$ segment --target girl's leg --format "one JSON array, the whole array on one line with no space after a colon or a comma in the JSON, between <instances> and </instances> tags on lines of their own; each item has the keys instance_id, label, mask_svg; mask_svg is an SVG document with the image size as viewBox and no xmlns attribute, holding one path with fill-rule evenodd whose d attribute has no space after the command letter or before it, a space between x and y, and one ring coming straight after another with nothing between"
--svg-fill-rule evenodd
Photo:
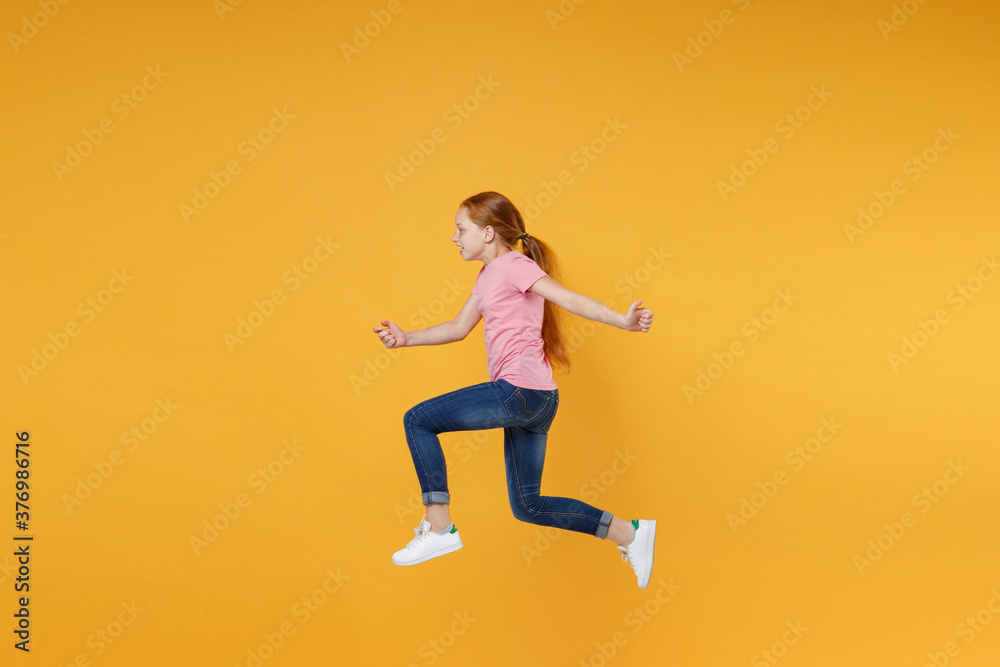
<instances>
[{"instance_id":1,"label":"girl's leg","mask_svg":"<svg viewBox=\"0 0 1000 667\"><path fill-rule=\"evenodd\" d=\"M610 513L575 499L540 495L541 480L547 443L547 434L558 408L559 399L558 390L544 391L511 387L514 391L505 401L505 407L511 419L505 429L505 463L510 504L515 517L522 521L595 535L602 539L606 537L613 517Z\"/></svg>"},{"instance_id":2,"label":"girl's leg","mask_svg":"<svg viewBox=\"0 0 1000 667\"><path fill-rule=\"evenodd\" d=\"M425 512L427 520L431 523L431 531L440 532L449 527L452 523L450 516L450 505L447 503L431 503L425 505Z\"/></svg>"},{"instance_id":3,"label":"girl's leg","mask_svg":"<svg viewBox=\"0 0 1000 667\"><path fill-rule=\"evenodd\" d=\"M618 544L624 560L630 563L637 577L637 583L643 590L648 586L653 564L656 521L641 520L626 522L610 514L575 499L540 495L539 491L547 437L547 433L535 433L519 427L506 427L505 432L505 452L510 502L516 517L523 521L592 534L600 538L608 537Z\"/></svg>"},{"instance_id":4,"label":"girl's leg","mask_svg":"<svg viewBox=\"0 0 1000 667\"><path fill-rule=\"evenodd\" d=\"M627 523L604 511L574 499L539 495L548 429L558 408L558 390L544 391L516 387L503 380L468 387L431 399L411 408L404 416L404 427L434 535L422 532L403 550L394 554L393 561L400 565L413 565L462 547L461 542L454 528L447 534L437 535L450 524L447 472L443 454L437 434L449 431L480 430L504 427L505 435L505 461L510 502L515 515L519 520L592 534L601 538L609 537L620 545L636 572L640 587L645 588L651 574L655 521Z\"/></svg>"},{"instance_id":5,"label":"girl's leg","mask_svg":"<svg viewBox=\"0 0 1000 667\"><path fill-rule=\"evenodd\" d=\"M426 515L433 531L440 532L451 524L449 509L450 495L448 489L446 463L438 435L444 432L478 430L498 428L504 425L507 415L499 398L502 390L493 382L478 384L441 395L422 402L408 410L404 416L404 430L422 492L422 500L426 507Z\"/></svg>"},{"instance_id":6,"label":"girl's leg","mask_svg":"<svg viewBox=\"0 0 1000 667\"><path fill-rule=\"evenodd\" d=\"M623 520L616 516L612 518L606 537L621 546L628 546L633 540L635 532L631 523Z\"/></svg>"},{"instance_id":7,"label":"girl's leg","mask_svg":"<svg viewBox=\"0 0 1000 667\"><path fill-rule=\"evenodd\" d=\"M515 517L521 521L594 535L602 539L606 537L613 518L611 514L581 501L564 497L539 495L548 433L533 432L521 427L505 427L505 460L510 504Z\"/></svg>"}]
</instances>

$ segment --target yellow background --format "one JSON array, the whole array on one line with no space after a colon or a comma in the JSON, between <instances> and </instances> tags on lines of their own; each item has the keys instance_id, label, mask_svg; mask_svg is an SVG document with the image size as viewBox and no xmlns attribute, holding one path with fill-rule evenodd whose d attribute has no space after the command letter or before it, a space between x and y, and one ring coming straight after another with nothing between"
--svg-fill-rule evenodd
<instances>
[{"instance_id":1,"label":"yellow background","mask_svg":"<svg viewBox=\"0 0 1000 667\"><path fill-rule=\"evenodd\" d=\"M252 665L268 635L290 631L262 665L755 665L772 649L784 665L922 665L954 643L948 665L1000 665L1000 622L986 606L1000 583L997 384L1000 280L974 281L1000 249L997 204L998 8L989 2L845 2L468 2L389 2L245 1L222 10L210 0L144 3L73 0L48 19L37 1L4 2L4 213L0 226L4 462L0 607L3 665ZM507 506L500 431L444 434L456 520L467 548L415 568L394 568L389 556L409 540L422 512L410 505L418 488L400 422L407 407L441 393L487 380L481 325L463 343L386 353L371 328L385 318L411 330L452 318L467 298L480 264L463 264L450 240L457 203L486 188L504 192L528 215L528 231L555 247L569 287L624 309L641 297L657 319L643 336L566 317L576 336L573 373L556 376L562 401L550 435L543 493L582 497L625 518L658 518L657 560L650 587L643 592L611 543L516 522ZM31 432L31 653L13 649L14 432ZM770 139L779 149L724 198L718 185ZM842 426L799 471L785 455L815 436L826 418ZM897 180L902 192L862 235L844 231ZM225 338L277 289L282 302L238 345ZM114 126L68 174L53 168L104 121ZM432 136L442 139L401 184L385 178ZM74 322L80 328L35 376L22 370ZM213 176L226 184L197 216L181 213ZM923 323L934 332L906 364L890 363ZM937 160L914 182L905 169L924 150ZM729 526L743 499L761 505L745 525ZM225 528L199 550L190 543L214 520ZM702 395L684 396L701 371L717 376ZM768 310L781 289L796 298L775 320ZM908 511L916 521L897 540L885 532ZM146 424L146 440L130 451L121 435ZM993 620L970 636L959 624L978 613ZM869 566L857 565L880 537L889 548ZM89 474L96 485L86 499L66 504ZM228 525L219 515L239 498L250 501ZM804 120L791 137L778 123L797 111ZM933 504L913 498L936 482L943 495ZM717 362L735 341L744 345L727 369ZM86 300L114 297L88 321ZM935 157L934 139L951 128L952 142ZM956 285L980 290L959 308ZM620 124L612 142L599 141L609 119ZM253 156L243 141L274 139ZM139 88L126 118L119 98ZM943 482L951 461L969 469ZM812 86L830 96L808 108ZM296 285L296 264L316 269ZM305 618L301 599L323 600Z\"/></svg>"}]
</instances>

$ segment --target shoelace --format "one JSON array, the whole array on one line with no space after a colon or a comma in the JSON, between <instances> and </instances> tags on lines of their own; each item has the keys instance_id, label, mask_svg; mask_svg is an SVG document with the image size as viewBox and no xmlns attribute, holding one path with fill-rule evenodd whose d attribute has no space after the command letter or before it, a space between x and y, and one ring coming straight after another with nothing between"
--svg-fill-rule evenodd
<instances>
[{"instance_id":1,"label":"shoelace","mask_svg":"<svg viewBox=\"0 0 1000 667\"><path fill-rule=\"evenodd\" d=\"M425 535L429 534L429 528L425 530L423 528L423 522L418 527L414 528L415 537L407 544L406 548L411 548L416 546Z\"/></svg>"}]
</instances>

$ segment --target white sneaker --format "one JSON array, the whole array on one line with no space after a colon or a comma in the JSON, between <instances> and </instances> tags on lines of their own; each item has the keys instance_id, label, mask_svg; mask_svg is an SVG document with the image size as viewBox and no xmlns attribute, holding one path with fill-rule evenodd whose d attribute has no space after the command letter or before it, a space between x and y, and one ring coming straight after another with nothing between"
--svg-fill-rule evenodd
<instances>
[{"instance_id":1,"label":"white sneaker","mask_svg":"<svg viewBox=\"0 0 1000 667\"><path fill-rule=\"evenodd\" d=\"M637 577L638 584L641 589L646 589L650 578L653 565L655 541L656 520L631 520L634 530L634 539L627 547L617 546L622 553L622 560L630 563Z\"/></svg>"},{"instance_id":2,"label":"white sneaker","mask_svg":"<svg viewBox=\"0 0 1000 667\"><path fill-rule=\"evenodd\" d=\"M391 561L398 566L409 566L418 564L439 556L446 555L464 547L454 523L449 531L443 535L430 531L431 525L424 517L418 527L414 528L415 536L404 548L394 553Z\"/></svg>"}]
</instances>

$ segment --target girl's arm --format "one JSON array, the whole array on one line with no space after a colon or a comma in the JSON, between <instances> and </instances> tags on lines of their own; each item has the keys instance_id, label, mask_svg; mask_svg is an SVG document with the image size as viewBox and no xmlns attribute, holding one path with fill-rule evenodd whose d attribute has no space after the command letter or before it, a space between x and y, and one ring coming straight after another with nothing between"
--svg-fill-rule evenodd
<instances>
[{"instance_id":1,"label":"girl's arm","mask_svg":"<svg viewBox=\"0 0 1000 667\"><path fill-rule=\"evenodd\" d=\"M453 320L422 329L408 332L404 331L393 322L384 319L381 323L384 327L377 327L373 329L379 336L385 346L389 348L410 347L422 345L440 345L464 340L475 327L481 318L478 306L477 295L472 293L460 312Z\"/></svg>"},{"instance_id":2,"label":"girl's arm","mask_svg":"<svg viewBox=\"0 0 1000 667\"><path fill-rule=\"evenodd\" d=\"M544 276L533 284L529 290L574 314L595 321L612 325L627 331L647 332L653 323L653 314L651 310L638 307L643 300L633 302L626 313L620 313L593 298L566 288L550 276Z\"/></svg>"}]
</instances>

